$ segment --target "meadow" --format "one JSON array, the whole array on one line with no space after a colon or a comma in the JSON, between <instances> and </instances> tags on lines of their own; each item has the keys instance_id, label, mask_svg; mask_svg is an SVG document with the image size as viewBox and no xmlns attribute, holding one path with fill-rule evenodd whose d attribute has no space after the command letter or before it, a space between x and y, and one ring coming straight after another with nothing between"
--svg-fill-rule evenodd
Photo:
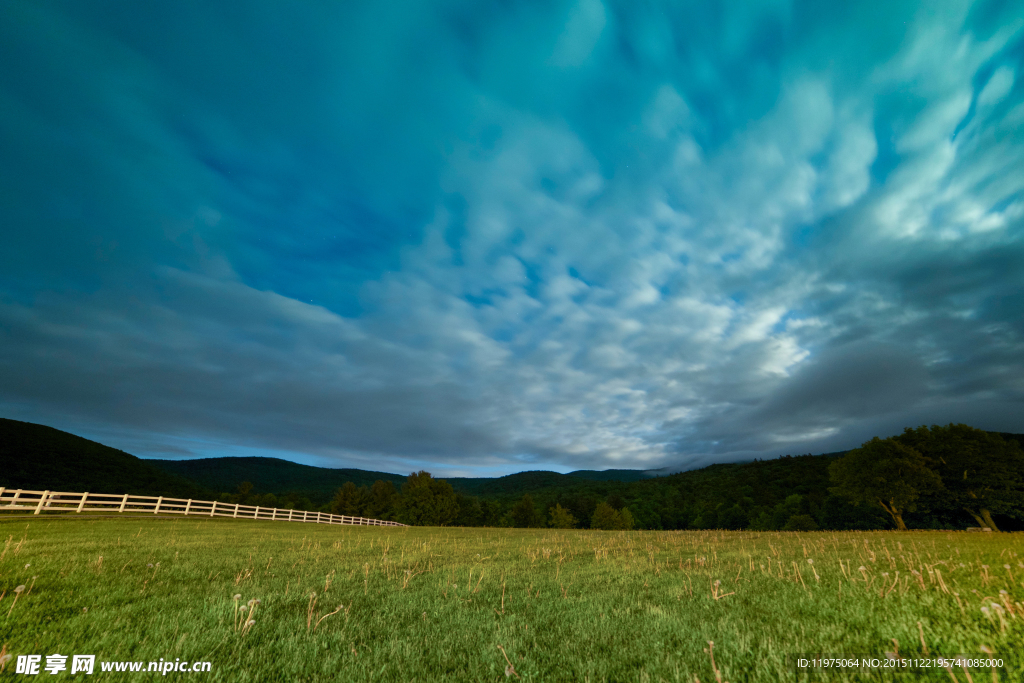
<instances>
[{"instance_id":1,"label":"meadow","mask_svg":"<svg viewBox=\"0 0 1024 683\"><path fill-rule=\"evenodd\" d=\"M212 519L24 518L0 519L0 608L5 675L13 672L18 655L96 655L95 674L63 672L38 674L46 680L149 680L161 674L100 672L101 661L209 661L208 673L167 672L171 678L225 681L729 681L1020 681L1024 670L1024 535L952 532L842 532L602 531L457 528L380 528ZM999 670L949 668L795 673L794 656L817 653L920 659L963 654L982 655L986 650L1005 660Z\"/></svg>"}]
</instances>

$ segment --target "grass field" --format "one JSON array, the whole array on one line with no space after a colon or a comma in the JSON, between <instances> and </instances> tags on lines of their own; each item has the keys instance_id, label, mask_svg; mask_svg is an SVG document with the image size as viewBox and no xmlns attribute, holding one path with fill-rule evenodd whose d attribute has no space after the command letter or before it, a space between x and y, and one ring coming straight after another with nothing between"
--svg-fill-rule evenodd
<instances>
[{"instance_id":1,"label":"grass field","mask_svg":"<svg viewBox=\"0 0 1024 683\"><path fill-rule=\"evenodd\" d=\"M82 654L97 655L94 675L58 673L39 672L43 680L151 680L155 673L101 673L102 661L210 661L209 673L167 673L170 678L241 681L527 681L682 681L905 680L969 681L962 668L796 676L792 659L798 652L884 656L889 651L908 658L992 652L1006 660L1003 669L971 671L972 681L1022 681L1024 630L1024 535L933 532L752 533L748 532L615 532L495 529L373 528L223 520L6 518L0 521L2 640L10 675L20 654ZM254 613L239 609L257 598Z\"/></svg>"}]
</instances>

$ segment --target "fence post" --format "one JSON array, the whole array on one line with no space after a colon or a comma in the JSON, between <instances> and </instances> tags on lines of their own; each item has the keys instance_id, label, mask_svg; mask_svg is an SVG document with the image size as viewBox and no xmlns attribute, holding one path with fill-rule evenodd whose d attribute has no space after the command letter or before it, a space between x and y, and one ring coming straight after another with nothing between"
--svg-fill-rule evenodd
<instances>
[{"instance_id":1,"label":"fence post","mask_svg":"<svg viewBox=\"0 0 1024 683\"><path fill-rule=\"evenodd\" d=\"M294 509L290 509L289 508L287 521L292 521L292 517L293 515Z\"/></svg>"},{"instance_id":2,"label":"fence post","mask_svg":"<svg viewBox=\"0 0 1024 683\"><path fill-rule=\"evenodd\" d=\"M76 512L81 513L87 498L88 492L83 493Z\"/></svg>"},{"instance_id":3,"label":"fence post","mask_svg":"<svg viewBox=\"0 0 1024 683\"><path fill-rule=\"evenodd\" d=\"M188 499L187 502L184 514L186 517L189 513L190 508L192 500L193 499Z\"/></svg>"},{"instance_id":4,"label":"fence post","mask_svg":"<svg viewBox=\"0 0 1024 683\"><path fill-rule=\"evenodd\" d=\"M210 515L212 517L214 516L217 504L217 501L213 501L212 503Z\"/></svg>"},{"instance_id":5,"label":"fence post","mask_svg":"<svg viewBox=\"0 0 1024 683\"><path fill-rule=\"evenodd\" d=\"M18 500L22 492L22 489L17 489L11 501L10 505L11 507L15 507Z\"/></svg>"},{"instance_id":6,"label":"fence post","mask_svg":"<svg viewBox=\"0 0 1024 683\"><path fill-rule=\"evenodd\" d=\"M163 496L159 496L157 501L153 514L157 514L160 508L162 501Z\"/></svg>"},{"instance_id":7,"label":"fence post","mask_svg":"<svg viewBox=\"0 0 1024 683\"><path fill-rule=\"evenodd\" d=\"M276 508L272 508L272 521L275 520L276 520L276 514L277 508L275 507Z\"/></svg>"},{"instance_id":8,"label":"fence post","mask_svg":"<svg viewBox=\"0 0 1024 683\"><path fill-rule=\"evenodd\" d=\"M128 494L124 494L123 498L118 511L119 513L123 513L124 510L128 499Z\"/></svg>"},{"instance_id":9,"label":"fence post","mask_svg":"<svg viewBox=\"0 0 1024 683\"><path fill-rule=\"evenodd\" d=\"M43 494L40 499L35 510L34 514L36 515L40 514L42 507L48 496L50 492L49 490L43 492Z\"/></svg>"},{"instance_id":10,"label":"fence post","mask_svg":"<svg viewBox=\"0 0 1024 683\"><path fill-rule=\"evenodd\" d=\"M237 518L239 506L239 504L235 504L233 515L233 518Z\"/></svg>"},{"instance_id":11,"label":"fence post","mask_svg":"<svg viewBox=\"0 0 1024 683\"><path fill-rule=\"evenodd\" d=\"M254 515L254 520L258 520L258 517L260 506L256 506L256 509Z\"/></svg>"}]
</instances>

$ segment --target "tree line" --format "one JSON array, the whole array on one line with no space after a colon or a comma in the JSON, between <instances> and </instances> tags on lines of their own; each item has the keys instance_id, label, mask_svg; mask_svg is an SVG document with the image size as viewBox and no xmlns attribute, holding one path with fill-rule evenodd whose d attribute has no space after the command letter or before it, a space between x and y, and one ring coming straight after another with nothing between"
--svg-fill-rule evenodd
<instances>
[{"instance_id":1,"label":"tree line","mask_svg":"<svg viewBox=\"0 0 1024 683\"><path fill-rule=\"evenodd\" d=\"M338 514L393 520L412 525L531 528L780 530L922 528L952 529L974 524L995 530L1024 528L1024 455L1017 441L964 425L907 428L902 435L868 440L859 448L842 454L791 456L748 463L714 465L699 470L633 482L579 480L570 485L540 486L524 494L475 496L454 490L448 482L423 471L413 473L399 486L381 479L370 485L343 484L326 505L315 506L300 496L253 496L249 491L221 496L225 501L326 511Z\"/></svg>"}]
</instances>

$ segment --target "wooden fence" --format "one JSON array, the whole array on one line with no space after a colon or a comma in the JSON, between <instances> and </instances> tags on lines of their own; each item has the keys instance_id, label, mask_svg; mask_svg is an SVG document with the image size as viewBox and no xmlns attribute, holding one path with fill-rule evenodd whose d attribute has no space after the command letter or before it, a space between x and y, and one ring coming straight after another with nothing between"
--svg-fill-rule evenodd
<instances>
[{"instance_id":1,"label":"wooden fence","mask_svg":"<svg viewBox=\"0 0 1024 683\"><path fill-rule=\"evenodd\" d=\"M34 515L57 512L64 513L102 512L108 513L177 514L200 517L223 517L269 521L282 521L335 524L403 527L407 525L391 521L296 510L244 505L222 502L149 496L26 490L0 487L0 512L18 510L31 511Z\"/></svg>"}]
</instances>

